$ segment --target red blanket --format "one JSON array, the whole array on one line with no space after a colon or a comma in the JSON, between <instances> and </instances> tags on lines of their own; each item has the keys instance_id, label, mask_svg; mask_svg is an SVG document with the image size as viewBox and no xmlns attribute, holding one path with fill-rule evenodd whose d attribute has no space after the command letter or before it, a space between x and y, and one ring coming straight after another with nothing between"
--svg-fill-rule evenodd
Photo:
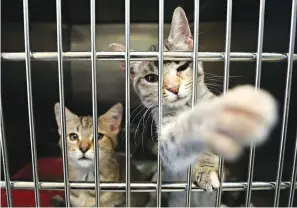
<instances>
[{"instance_id":1,"label":"red blanket","mask_svg":"<svg viewBox=\"0 0 297 208\"><path fill-rule=\"evenodd\" d=\"M52 182L57 181L63 181L63 169L62 158L56 158L40 158L38 161L38 172L39 180L42 181ZM34 190L24 190L12 189L12 198L13 206L22 207L35 207ZM41 207L50 207L50 201L54 195L59 195L64 198L64 191L44 190L40 190L40 203ZM33 181L32 166L31 164L27 164L27 165L15 174L11 179L13 181ZM7 203L6 192L5 188L1 190L1 207L8 207Z\"/></svg>"}]
</instances>

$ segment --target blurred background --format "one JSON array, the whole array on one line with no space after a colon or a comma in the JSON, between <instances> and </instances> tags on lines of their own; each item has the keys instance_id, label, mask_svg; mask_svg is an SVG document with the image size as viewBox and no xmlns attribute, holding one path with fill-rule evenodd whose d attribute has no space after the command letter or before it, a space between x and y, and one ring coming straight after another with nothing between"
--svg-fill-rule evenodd
<instances>
[{"instance_id":1,"label":"blurred background","mask_svg":"<svg viewBox=\"0 0 297 208\"><path fill-rule=\"evenodd\" d=\"M30 142L28 120L25 61L2 61L1 79L2 91L1 91L4 115L4 121L9 160L9 169L11 175L31 161ZM54 104L59 100L58 85L58 68L57 61L32 61L32 78L33 100L38 157L53 156L61 155L57 144L58 138L53 108ZM64 76L65 102L66 106L78 115L92 114L91 75L91 60L83 61L64 61ZM63 39L63 51L90 51L90 2L77 0L62 0ZM30 29L30 43L32 52L57 52L56 41L56 5L54 0L29 0ZM225 44L226 0L200 0L199 50L205 52L223 52ZM256 52L257 44L259 0L237 0L233 2L231 52ZM291 9L292 0L268 0L266 5L263 52L288 53ZM131 48L143 52L150 44L158 43L158 0L131 0ZM101 0L96 2L96 27L97 51L107 51L110 43L115 42L124 43L124 1L118 0ZM117 102L125 103L125 74L120 70L118 61L97 61L98 114L103 112ZM1 48L2 52L24 52L22 0L2 0L2 43ZM264 146L257 148L254 173L254 181L276 181L276 175L280 144L281 124L281 119L278 127L274 130L269 141ZM287 61L281 62L264 62L262 66L261 87L272 93L279 102L279 111L282 116L287 66ZM286 181L290 180L296 136L297 118L297 76L295 63L293 75L286 148L282 180ZM255 84L256 62L230 62L230 88L242 84ZM167 37L173 11L178 6L183 7L190 22L194 21L194 0L165 0L164 22L164 37ZM223 61L204 63L204 68L210 81L211 90L218 94L222 92L224 65ZM140 124L139 135L134 136L134 131L141 118L139 111L136 107L140 104L133 91L131 91L131 113L136 109L135 113L130 117L134 120L131 141L142 135L146 139L151 137L142 129L144 122ZM259 206L272 206L274 191L259 191L252 194L252 201ZM236 165L235 169L240 170L244 173L239 175L237 181L247 181L248 154L249 150ZM288 191L281 191L281 206L287 206ZM124 151L123 141L118 151ZM152 121L148 121L144 126L150 126ZM241 200L244 200L245 192L242 192ZM132 151L137 151L136 147L132 147Z\"/></svg>"}]
</instances>

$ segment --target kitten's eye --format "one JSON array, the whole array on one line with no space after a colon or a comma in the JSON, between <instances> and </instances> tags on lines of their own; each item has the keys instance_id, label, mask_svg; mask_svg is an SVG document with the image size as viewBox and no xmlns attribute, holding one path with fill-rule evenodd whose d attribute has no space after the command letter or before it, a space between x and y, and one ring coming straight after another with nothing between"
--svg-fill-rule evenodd
<instances>
[{"instance_id":1,"label":"kitten's eye","mask_svg":"<svg viewBox=\"0 0 297 208\"><path fill-rule=\"evenodd\" d=\"M153 83L153 82L157 82L158 80L158 76L155 74L149 74L144 77L146 81Z\"/></svg>"},{"instance_id":2,"label":"kitten's eye","mask_svg":"<svg viewBox=\"0 0 297 208\"><path fill-rule=\"evenodd\" d=\"M104 134L98 132L98 141L100 141L104 136Z\"/></svg>"},{"instance_id":3,"label":"kitten's eye","mask_svg":"<svg viewBox=\"0 0 297 208\"><path fill-rule=\"evenodd\" d=\"M187 69L189 65L188 61L187 63L186 63L182 65L177 68L177 72L183 71Z\"/></svg>"},{"instance_id":4,"label":"kitten's eye","mask_svg":"<svg viewBox=\"0 0 297 208\"><path fill-rule=\"evenodd\" d=\"M78 136L76 133L71 133L69 134L69 138L71 141L75 141L78 140L79 137Z\"/></svg>"}]
</instances>

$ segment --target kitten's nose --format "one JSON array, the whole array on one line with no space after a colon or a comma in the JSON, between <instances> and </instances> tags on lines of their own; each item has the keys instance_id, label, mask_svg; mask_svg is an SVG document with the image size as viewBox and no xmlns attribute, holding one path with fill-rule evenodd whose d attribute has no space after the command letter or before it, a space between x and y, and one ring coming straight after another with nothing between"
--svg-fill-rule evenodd
<instances>
[{"instance_id":1,"label":"kitten's nose","mask_svg":"<svg viewBox=\"0 0 297 208\"><path fill-rule=\"evenodd\" d=\"M84 153L88 151L90 147L90 145L88 141L85 141L83 139L79 145L79 148L82 153Z\"/></svg>"},{"instance_id":2,"label":"kitten's nose","mask_svg":"<svg viewBox=\"0 0 297 208\"><path fill-rule=\"evenodd\" d=\"M80 151L83 153L87 152L89 149L89 147L79 147Z\"/></svg>"},{"instance_id":3,"label":"kitten's nose","mask_svg":"<svg viewBox=\"0 0 297 208\"><path fill-rule=\"evenodd\" d=\"M175 87L168 88L167 90L175 94L178 94L179 88L179 86L175 86Z\"/></svg>"}]
</instances>

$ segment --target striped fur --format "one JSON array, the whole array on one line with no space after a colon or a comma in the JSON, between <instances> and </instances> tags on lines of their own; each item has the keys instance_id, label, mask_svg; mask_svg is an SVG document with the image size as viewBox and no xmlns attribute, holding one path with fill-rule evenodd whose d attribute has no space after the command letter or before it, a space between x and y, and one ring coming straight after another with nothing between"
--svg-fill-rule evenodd
<instances>
[{"instance_id":1,"label":"striped fur","mask_svg":"<svg viewBox=\"0 0 297 208\"><path fill-rule=\"evenodd\" d=\"M95 155L93 143L93 121L91 116L78 116L76 115L66 108L65 110L66 120L67 148L68 155L69 179L70 181L83 182L95 182ZM119 132L123 110L122 104L116 104L104 114L98 118L98 139L97 137L99 148L99 170L100 182L125 182L125 158L116 154L115 150L117 146L117 137ZM71 206L78 207L94 207L96 204L96 197L95 190L83 190L75 189L70 191L70 198ZM100 191L100 205L103 207L113 207L125 204L125 196L123 192L110 192ZM131 196L131 206L142 206L148 201L148 193L133 193ZM143 179L140 173L132 164L131 167L131 181L143 182ZM59 104L55 104L55 110L56 118L59 130L61 134L60 119L60 111ZM78 136L73 137L73 133ZM60 147L62 142L60 138Z\"/></svg>"},{"instance_id":2,"label":"striped fur","mask_svg":"<svg viewBox=\"0 0 297 208\"><path fill-rule=\"evenodd\" d=\"M182 61L164 61L163 66L164 77L163 94L163 111L164 115L163 120L163 126L175 120L178 114L190 108L191 104L192 88L192 79L193 65L192 61L188 62ZM144 78L148 75L153 74L158 76L158 61L130 61L131 65L130 70L133 75L131 77L134 89L144 106L152 109L152 115L157 126L158 124L158 82L150 83ZM164 51L192 51L192 36L189 28L187 19L184 12L181 8L177 8L174 13L169 36L164 42ZM205 161L198 162L194 169L201 175L195 175L193 171L193 177L200 187L205 189L211 191L213 187L218 187L217 183L218 179L217 173L218 169L218 156L214 154L208 154L200 153L204 156L200 157L205 159ZM204 74L202 62L198 62L198 83L196 84L198 101L208 99L215 97L208 89L204 82ZM186 180L186 170L184 175L172 173L172 171L165 168L164 173L163 181L182 181ZM176 206L184 206L183 202L184 198L179 197L182 193L175 193L179 196L175 199L168 199ZM110 49L113 51L124 51L125 47L115 43L110 45ZM176 82L179 86L178 96L172 93L170 89ZM154 52L158 51L158 45L151 45L147 50ZM178 69L186 64L187 67L180 71ZM213 183L211 180L213 178L213 174L217 177ZM152 149L156 149L155 145ZM209 201L208 197L205 201ZM151 205L154 206L153 202Z\"/></svg>"},{"instance_id":3,"label":"striped fur","mask_svg":"<svg viewBox=\"0 0 297 208\"><path fill-rule=\"evenodd\" d=\"M229 159L233 159L237 158L241 151L243 146L248 145L243 141L233 141L234 137L233 133L237 132L238 138L248 138L248 140L263 141L275 123L276 115L275 101L265 92L256 93L252 87L240 87L232 92L232 90L226 98L218 98L212 94L205 84L203 67L201 62L198 63L198 78L195 84L197 91L197 104L192 112L190 105L192 93L192 77L193 69L192 62L176 61L164 61L163 72L163 121L159 139L161 143L160 149L160 153L164 170L162 181L172 182L175 181L186 181L187 177L187 168L189 164L193 164L192 173L193 181L200 187L208 191L219 188L218 169L219 158L217 153L221 153ZM132 61L130 68L132 81L134 90L138 95L143 105L151 109L154 120L158 127L158 62L150 61ZM193 40L186 16L182 8L178 7L173 14L170 32L168 37L164 42L164 51L192 51L193 47ZM192 194L191 206L195 207L200 206L215 206L216 192L196 192ZM185 202L186 197L184 192L173 192L168 194L169 202L169 207L183 207ZM124 51L125 47L120 44L114 43L109 46L112 51ZM263 101L262 112L256 110L254 105L259 100ZM226 126L224 119L230 118L237 120L238 124L236 122ZM155 194L152 194L150 202L148 206L156 206ZM151 51L158 51L157 45L151 45L148 50ZM259 114L267 120L260 122L256 121ZM236 107L237 110L226 112L224 107L229 108ZM228 132L216 132L221 128L226 128ZM245 98L245 94L249 95L250 101ZM254 121L258 126L251 125ZM246 114L238 113L240 112L249 112ZM243 126L236 126L240 123ZM156 174L153 180L156 181Z\"/></svg>"}]
</instances>

